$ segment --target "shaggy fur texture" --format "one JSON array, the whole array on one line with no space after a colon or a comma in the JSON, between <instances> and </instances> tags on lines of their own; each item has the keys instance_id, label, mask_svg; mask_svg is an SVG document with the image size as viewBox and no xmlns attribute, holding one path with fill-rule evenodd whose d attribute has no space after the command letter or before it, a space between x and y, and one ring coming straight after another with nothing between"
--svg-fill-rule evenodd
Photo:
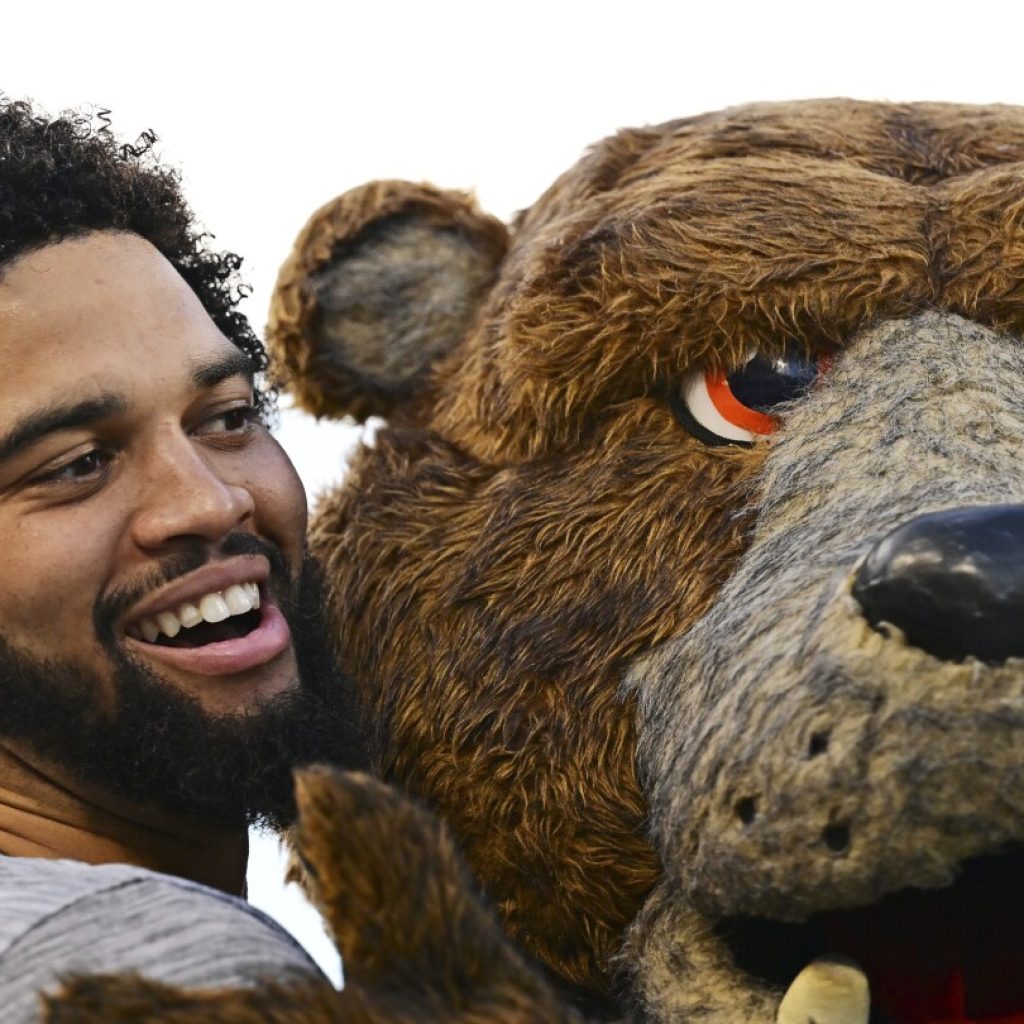
<instances>
[{"instance_id":1,"label":"shaggy fur texture","mask_svg":"<svg viewBox=\"0 0 1024 1024\"><path fill-rule=\"evenodd\" d=\"M457 833L463 850L518 940L573 981L592 982L620 932L657 876L657 865L644 833L644 807L633 771L634 723L617 693L626 659L676 632L685 616L706 610L711 583L700 571L704 549L737 550L741 523L722 516L688 531L686 523L700 520L707 495L729 496L750 454L690 452L672 415L651 401L626 409L572 458L494 474L448 445L415 432L389 431L357 461L346 490L323 504L314 535L339 604L357 611L345 657L377 685L364 692L376 728L380 770L433 803ZM651 575L647 556L656 549L681 571ZM675 495L670 514L653 500L660 487Z\"/></svg>"},{"instance_id":2,"label":"shaggy fur texture","mask_svg":"<svg viewBox=\"0 0 1024 1024\"><path fill-rule=\"evenodd\" d=\"M58 996L45 999L50 1024L156 1024L391 1024L583 1024L578 1014L563 1005L546 982L511 948L492 911L481 903L475 885L444 826L422 808L370 777L318 768L298 773L296 792L301 817L291 836L295 873L320 911L344 961L345 987L340 993L326 984L285 985L271 981L239 992L183 991L137 978L112 976L72 979Z\"/></svg>"},{"instance_id":3,"label":"shaggy fur texture","mask_svg":"<svg viewBox=\"0 0 1024 1024\"><path fill-rule=\"evenodd\" d=\"M507 250L507 231L500 222L479 212L469 196L401 182L379 182L326 205L311 218L279 275L267 331L277 339L281 367L304 406L319 417L342 402L352 415L388 415L425 385L424 377L431 362L460 339ZM324 389L332 396L328 404L320 401ZM307 390L300 382L315 381Z\"/></svg>"},{"instance_id":4,"label":"shaggy fur texture","mask_svg":"<svg viewBox=\"0 0 1024 1024\"><path fill-rule=\"evenodd\" d=\"M819 666L876 663L893 681L934 671L930 661L866 629L838 587L867 538L916 509L989 499L974 462L963 473L963 494L938 482L976 458L996 460L1011 480L1020 437L1015 415L990 386L998 370L1021 380L1015 344L991 332L1024 332L1024 111L1013 108L867 104L839 100L742 108L620 134L598 145L518 220L498 278L462 331L435 338L415 377L421 383L319 511L311 539L330 579L334 640L375 724L378 768L442 813L514 938L580 991L605 999L616 961L635 982L652 1019L708 1010L723 1020L769 1020L774 997L741 975L707 936L713 918L750 902L767 912L796 917L824 901L864 900L892 885L946 878L956 857L1016 831L1017 811L994 804L978 820L980 832L906 865L881 856L893 817L873 801L861 752L869 724L886 721L876 686L838 681L846 715L824 709L830 685L793 657L803 650ZM359 188L318 213L283 270L268 340L300 401L317 414L365 413L369 399L350 374L340 379L310 330L324 260L373 245L369 227L406 209L408 232L465 222L464 200L456 194L420 213L421 187L390 183ZM812 352L849 350L827 388L787 417L777 439L750 449L704 447L671 415L671 402L695 367L738 365L753 347L772 354L788 343ZM915 744L931 734L909 711L922 687L908 681L905 701L886 705ZM939 826L926 815L900 835L903 852ZM822 849L823 828L846 828L846 851ZM637 777L636 695L642 695L641 785ZM1007 677L985 682L1010 703L1019 699ZM803 757L817 734L829 736L827 756ZM885 417L922 420L907 437ZM736 801L754 812L749 829L737 823ZM925 309L974 321L915 319ZM948 671L953 691L963 692L966 670ZM842 409L864 423L857 431L836 419ZM654 891L626 946L624 933ZM383 302L366 279L368 308ZM894 787L911 784L899 761ZM375 345L394 345L386 324ZM768 728L774 747L749 734ZM993 416L970 412L975 399Z\"/></svg>"}]
</instances>

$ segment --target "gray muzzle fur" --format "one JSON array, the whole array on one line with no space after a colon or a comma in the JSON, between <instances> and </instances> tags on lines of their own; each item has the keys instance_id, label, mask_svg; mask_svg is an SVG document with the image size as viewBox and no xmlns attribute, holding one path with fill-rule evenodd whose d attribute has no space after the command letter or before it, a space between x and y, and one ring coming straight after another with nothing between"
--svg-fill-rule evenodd
<instances>
[{"instance_id":1,"label":"gray muzzle fur","mask_svg":"<svg viewBox=\"0 0 1024 1024\"><path fill-rule=\"evenodd\" d=\"M736 971L710 925L734 914L800 922L816 911L867 904L896 889L946 885L964 859L1024 838L1024 661L947 663L908 645L896 629L882 633L869 627L850 591L856 568L876 542L908 519L944 509L1024 502L1024 348L1019 341L950 315L929 313L875 327L857 336L816 389L789 411L770 448L757 488L757 518L749 547L709 613L691 629L632 666L624 685L638 697L639 767L649 802L653 837L665 864L665 880L634 928L630 955L653 1017L669 1021L702 1012L706 1021L772 1021L777 998Z\"/></svg>"}]
</instances>

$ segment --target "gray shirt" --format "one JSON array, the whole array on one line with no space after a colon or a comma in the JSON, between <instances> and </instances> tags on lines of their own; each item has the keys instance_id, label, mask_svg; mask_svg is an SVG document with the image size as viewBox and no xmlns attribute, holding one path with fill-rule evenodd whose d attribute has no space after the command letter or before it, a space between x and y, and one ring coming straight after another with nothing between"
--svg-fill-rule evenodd
<instances>
[{"instance_id":1,"label":"gray shirt","mask_svg":"<svg viewBox=\"0 0 1024 1024\"><path fill-rule=\"evenodd\" d=\"M186 987L238 987L269 978L324 977L299 944L273 921L243 901L185 880L121 864L94 866L75 861L0 857L0 1019L6 1024L36 1024L41 1019L39 992L57 990L61 974L133 971L151 979Z\"/></svg>"}]
</instances>

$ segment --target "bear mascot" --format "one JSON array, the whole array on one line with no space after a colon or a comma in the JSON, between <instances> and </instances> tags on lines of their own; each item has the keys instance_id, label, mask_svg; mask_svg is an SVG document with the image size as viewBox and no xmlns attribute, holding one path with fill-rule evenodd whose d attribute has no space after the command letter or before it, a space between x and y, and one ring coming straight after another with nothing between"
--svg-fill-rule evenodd
<instances>
[{"instance_id":1,"label":"bear mascot","mask_svg":"<svg viewBox=\"0 0 1024 1024\"><path fill-rule=\"evenodd\" d=\"M833 101L748 106L617 134L593 148L507 229L461 193L397 181L372 182L314 213L281 271L268 327L269 344L296 402L317 416L383 417L388 424L356 452L345 480L320 503L310 541L329 579L332 638L343 666L358 680L381 778L435 811L419 856L425 904L432 871L452 894L475 884L457 863L445 868L435 851L452 840L495 909L505 933L458 947L487 949L507 995L535 1008L471 1019L628 1019L684 1024L1024 1022L1024 780L1024 108ZM385 908L389 895L365 881L389 870L342 851L360 828L337 820L328 862L355 922L361 885ZM366 959L358 935L339 939L351 977L408 939L383 911ZM405 807L384 785L361 781L368 806ZM418 859L410 843L396 843L392 860Z\"/></svg>"}]
</instances>

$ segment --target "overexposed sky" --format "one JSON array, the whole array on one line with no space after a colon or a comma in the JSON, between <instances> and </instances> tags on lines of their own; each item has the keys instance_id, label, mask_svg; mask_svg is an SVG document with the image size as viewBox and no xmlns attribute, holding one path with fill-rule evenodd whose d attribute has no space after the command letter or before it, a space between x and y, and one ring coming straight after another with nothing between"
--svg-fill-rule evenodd
<instances>
[{"instance_id":1,"label":"overexposed sky","mask_svg":"<svg viewBox=\"0 0 1024 1024\"><path fill-rule=\"evenodd\" d=\"M148 127L157 131L164 160L182 168L189 200L219 244L245 256L244 275L254 289L244 309L261 329L276 271L308 214L338 192L376 177L395 177L475 190L484 208L505 219L529 203L590 144L620 127L655 122L748 101L843 95L872 99L1024 103L1020 48L1024 9L988 0L967 4L903 2L727 3L648 0L488 3L292 0L276 3L228 0L114 3L103 0L18 4L0 0L0 93L34 100L52 112L85 104L111 109L114 129L129 140ZM286 415L280 432L312 495L338 477L354 431ZM251 899L277 915L334 971L332 955L313 915L280 891L281 862L273 842L255 841L250 874Z\"/></svg>"}]
</instances>

